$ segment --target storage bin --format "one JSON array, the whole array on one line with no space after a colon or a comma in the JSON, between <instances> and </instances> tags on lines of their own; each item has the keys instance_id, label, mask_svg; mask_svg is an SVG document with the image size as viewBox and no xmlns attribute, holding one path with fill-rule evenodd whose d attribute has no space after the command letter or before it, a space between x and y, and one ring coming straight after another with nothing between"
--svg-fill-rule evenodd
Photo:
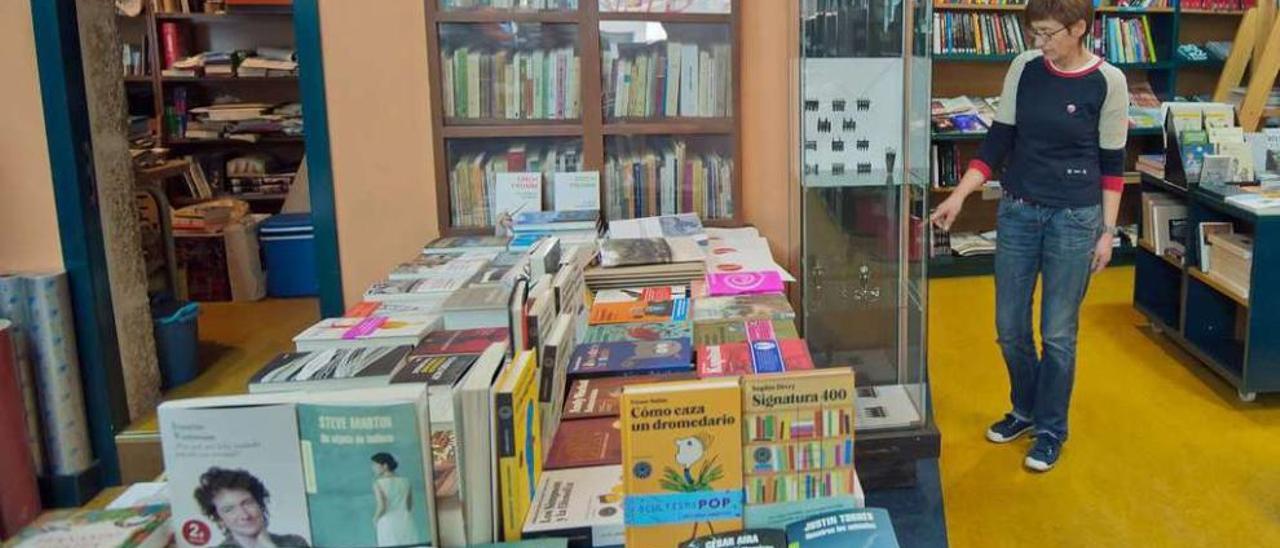
<instances>
[{"instance_id":1,"label":"storage bin","mask_svg":"<svg viewBox=\"0 0 1280 548\"><path fill-rule=\"evenodd\" d=\"M168 301L152 305L152 314L158 362L162 378L162 385L166 390L180 386L194 379L199 374L198 349L198 326L199 304L194 302Z\"/></svg>"},{"instance_id":2,"label":"storage bin","mask_svg":"<svg viewBox=\"0 0 1280 548\"><path fill-rule=\"evenodd\" d=\"M267 292L270 297L295 297L314 296L318 294L318 282L316 272L314 238L310 215L306 213L276 215L265 221L259 229L259 237L264 251L267 274Z\"/></svg>"}]
</instances>

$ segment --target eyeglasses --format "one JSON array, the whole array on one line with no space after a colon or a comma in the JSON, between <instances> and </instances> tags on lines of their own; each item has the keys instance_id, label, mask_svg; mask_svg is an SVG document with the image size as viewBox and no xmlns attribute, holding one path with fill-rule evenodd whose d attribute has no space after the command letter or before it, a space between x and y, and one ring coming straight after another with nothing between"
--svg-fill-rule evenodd
<instances>
[{"instance_id":1,"label":"eyeglasses","mask_svg":"<svg viewBox=\"0 0 1280 548\"><path fill-rule=\"evenodd\" d=\"M1046 42L1053 38L1057 34L1067 29L1065 25L1051 32L1045 32L1033 29L1028 30L1027 34L1031 39Z\"/></svg>"}]
</instances>

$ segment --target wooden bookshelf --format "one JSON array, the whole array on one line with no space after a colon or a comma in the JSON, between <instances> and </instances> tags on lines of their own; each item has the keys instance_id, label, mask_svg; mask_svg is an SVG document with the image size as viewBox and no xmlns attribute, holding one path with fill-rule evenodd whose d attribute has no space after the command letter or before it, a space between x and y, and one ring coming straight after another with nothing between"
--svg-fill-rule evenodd
<instances>
[{"instance_id":1,"label":"wooden bookshelf","mask_svg":"<svg viewBox=\"0 0 1280 548\"><path fill-rule=\"evenodd\" d=\"M730 14L600 12L598 0L579 0L577 10L527 11L490 9L442 10L439 0L425 0L429 79L442 85L431 86L433 140L438 223L442 234L454 235L492 233L492 227L454 226L450 176L454 167L451 147L495 145L515 139L572 139L577 146L582 170L600 172L602 214L608 215L609 185L605 168L611 139L663 137L703 142L723 140L728 145L713 150L733 160L730 185L732 216L704 219L707 226L740 226L742 217L740 137L741 82L740 0L733 0ZM558 48L573 47L579 63L578 114L572 119L527 119L459 118L445 112L444 68L440 54L451 49L445 26L461 24L491 25L498 23L572 25L575 43L554 45ZM725 88L731 107L726 117L679 117L639 118L606 116L602 39L608 39L600 26L616 26L616 22L649 22L672 26L689 34L701 26L718 29L716 37L727 36L727 42L672 37L680 43L728 43L730 80Z\"/></svg>"}]
</instances>

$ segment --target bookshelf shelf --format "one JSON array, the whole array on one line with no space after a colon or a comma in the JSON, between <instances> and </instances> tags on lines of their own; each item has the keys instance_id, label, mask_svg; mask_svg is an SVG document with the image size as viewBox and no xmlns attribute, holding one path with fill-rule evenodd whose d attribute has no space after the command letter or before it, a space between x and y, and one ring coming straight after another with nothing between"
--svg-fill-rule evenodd
<instances>
[{"instance_id":1,"label":"bookshelf shelf","mask_svg":"<svg viewBox=\"0 0 1280 548\"><path fill-rule=\"evenodd\" d=\"M1024 11L1026 6L1021 4L1015 5L997 5L975 4L962 4L934 3L933 8L936 10L959 11L999 11L1001 12Z\"/></svg>"},{"instance_id":2,"label":"bookshelf shelf","mask_svg":"<svg viewBox=\"0 0 1280 548\"><path fill-rule=\"evenodd\" d=\"M231 84L260 84L275 83L297 85L298 79L296 76L277 77L242 77L238 76L230 77L206 77L161 77L162 82L169 84L206 84L210 85Z\"/></svg>"},{"instance_id":3,"label":"bookshelf shelf","mask_svg":"<svg viewBox=\"0 0 1280 548\"><path fill-rule=\"evenodd\" d=\"M1008 62L1014 59L1017 54L996 55L974 54L936 54L932 57L934 61L949 62L966 62L997 63Z\"/></svg>"},{"instance_id":4,"label":"bookshelf shelf","mask_svg":"<svg viewBox=\"0 0 1280 548\"><path fill-rule=\"evenodd\" d=\"M455 125L447 125L442 128L443 138L468 138L472 139L501 137L565 137L580 136L584 133L581 125L570 123L530 123L524 124L509 123L486 125L477 124Z\"/></svg>"},{"instance_id":5,"label":"bookshelf shelf","mask_svg":"<svg viewBox=\"0 0 1280 548\"><path fill-rule=\"evenodd\" d=\"M733 18L731 14L674 13L624 12L623 12L599 13L599 21L643 21L673 23L694 23L729 24Z\"/></svg>"},{"instance_id":6,"label":"bookshelf shelf","mask_svg":"<svg viewBox=\"0 0 1280 548\"><path fill-rule=\"evenodd\" d=\"M696 134L730 134L734 132L735 120L727 118L678 118L663 120L639 119L625 119L604 124L602 132L606 135L650 135L673 134L685 135Z\"/></svg>"},{"instance_id":7,"label":"bookshelf shelf","mask_svg":"<svg viewBox=\"0 0 1280 548\"><path fill-rule=\"evenodd\" d=\"M1188 275L1234 301L1242 307L1249 308L1249 303L1247 297L1239 295L1237 292L1231 289L1221 282L1202 271L1198 268L1193 266L1188 268Z\"/></svg>"},{"instance_id":8,"label":"bookshelf shelf","mask_svg":"<svg viewBox=\"0 0 1280 548\"><path fill-rule=\"evenodd\" d=\"M516 11L494 10L458 10L454 11L436 11L433 19L439 23L484 23L507 22L540 23L578 23L581 19L580 13L572 11Z\"/></svg>"},{"instance_id":9,"label":"bookshelf shelf","mask_svg":"<svg viewBox=\"0 0 1280 548\"><path fill-rule=\"evenodd\" d=\"M975 132L961 133L955 132L953 133L934 133L932 137L934 141L980 141L986 137L986 132Z\"/></svg>"},{"instance_id":10,"label":"bookshelf shelf","mask_svg":"<svg viewBox=\"0 0 1280 548\"><path fill-rule=\"evenodd\" d=\"M196 23L239 23L247 21L260 21L265 18L291 22L292 11L285 9L265 9L242 12L210 13L155 13L155 19L162 21L168 20L185 21Z\"/></svg>"}]
</instances>

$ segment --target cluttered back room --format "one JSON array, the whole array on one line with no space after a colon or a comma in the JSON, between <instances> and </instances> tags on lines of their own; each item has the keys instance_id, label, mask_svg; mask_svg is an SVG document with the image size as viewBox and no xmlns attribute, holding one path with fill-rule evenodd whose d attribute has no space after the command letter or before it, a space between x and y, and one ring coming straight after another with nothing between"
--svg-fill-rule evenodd
<instances>
[{"instance_id":1,"label":"cluttered back room","mask_svg":"<svg viewBox=\"0 0 1280 548\"><path fill-rule=\"evenodd\" d=\"M357 547L452 546L1193 546L1280 545L1280 338L1280 291L1267 284L1280 239L1280 25L1276 2L1162 0L16 0L0 3L0 107L14 129L0 133L0 532L4 546Z\"/></svg>"}]
</instances>

